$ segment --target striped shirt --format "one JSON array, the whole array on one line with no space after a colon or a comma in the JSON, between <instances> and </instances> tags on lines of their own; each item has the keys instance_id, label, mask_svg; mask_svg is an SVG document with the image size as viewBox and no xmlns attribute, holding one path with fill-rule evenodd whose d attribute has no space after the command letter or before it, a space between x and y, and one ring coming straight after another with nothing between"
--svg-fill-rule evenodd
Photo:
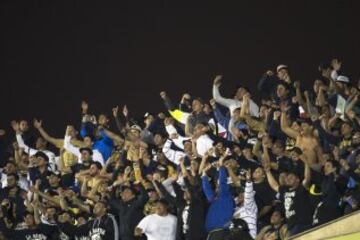
<instances>
[{"instance_id":1,"label":"striped shirt","mask_svg":"<svg viewBox=\"0 0 360 240\"><path fill-rule=\"evenodd\" d=\"M258 209L254 198L255 194L253 190L253 183L251 182L246 182L244 197L244 202L241 206L236 208L233 217L236 219L240 218L247 222L249 228L249 232L251 236L255 239L255 238L257 234L257 217Z\"/></svg>"}]
</instances>

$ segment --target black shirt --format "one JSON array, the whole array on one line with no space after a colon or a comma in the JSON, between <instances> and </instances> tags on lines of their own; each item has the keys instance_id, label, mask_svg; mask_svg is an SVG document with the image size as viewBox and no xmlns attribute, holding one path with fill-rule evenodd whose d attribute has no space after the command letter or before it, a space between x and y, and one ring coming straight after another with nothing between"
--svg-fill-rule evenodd
<instances>
[{"instance_id":1,"label":"black shirt","mask_svg":"<svg viewBox=\"0 0 360 240\"><path fill-rule=\"evenodd\" d=\"M301 224L309 225L312 223L312 219L313 207L310 201L310 197L308 191L300 184L295 190L291 190L287 187L281 186L279 189L280 197L283 203L285 211L285 215L288 223L288 228L290 229L296 225Z\"/></svg>"},{"instance_id":2,"label":"black shirt","mask_svg":"<svg viewBox=\"0 0 360 240\"><path fill-rule=\"evenodd\" d=\"M2 220L1 229L1 230L8 239L25 240L49 240L51 239L46 233L44 224L39 224L36 228L32 229L24 229L18 230L10 229L6 228L4 223Z\"/></svg>"}]
</instances>

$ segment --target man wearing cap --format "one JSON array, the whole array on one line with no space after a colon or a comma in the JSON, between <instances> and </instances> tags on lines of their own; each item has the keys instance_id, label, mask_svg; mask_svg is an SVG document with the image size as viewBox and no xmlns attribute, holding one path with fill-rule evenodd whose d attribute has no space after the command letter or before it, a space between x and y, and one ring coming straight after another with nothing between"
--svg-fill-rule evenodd
<instances>
[{"instance_id":1,"label":"man wearing cap","mask_svg":"<svg viewBox=\"0 0 360 240\"><path fill-rule=\"evenodd\" d=\"M242 87L238 88L234 97L234 99L230 99L224 98L220 95L219 88L221 85L221 81L222 77L223 76L219 75L215 77L213 85L213 99L218 103L224 106L229 108L230 114L233 114L234 109L241 107L242 107L242 100L244 95L249 92L246 88ZM258 117L259 113L259 108L257 104L252 100L250 98L250 115L253 116Z\"/></svg>"},{"instance_id":2,"label":"man wearing cap","mask_svg":"<svg viewBox=\"0 0 360 240\"><path fill-rule=\"evenodd\" d=\"M280 186L277 181L274 177L268 165L266 165L266 173L268 181L272 189L280 194L280 199L283 203L285 211L285 215L288 223L289 236L292 236L303 231L307 230L311 225L312 221L312 217L313 211L308 190L309 185L311 176L311 172L310 167L306 160L302 159L305 165L304 174L304 178L301 182L301 178L300 173L295 171L289 172L286 178L286 186Z\"/></svg>"},{"instance_id":3,"label":"man wearing cap","mask_svg":"<svg viewBox=\"0 0 360 240\"><path fill-rule=\"evenodd\" d=\"M64 148L78 157L79 163L82 163L83 160L84 150L88 152L92 158L92 160L98 162L103 166L104 164L104 160L102 154L96 149L92 150L93 142L90 136L85 136L84 141L85 148L79 148L74 146L71 142L71 128L69 125L66 130L66 133L64 139Z\"/></svg>"},{"instance_id":4,"label":"man wearing cap","mask_svg":"<svg viewBox=\"0 0 360 240\"><path fill-rule=\"evenodd\" d=\"M114 195L109 203L113 213L117 211L119 218L119 231L120 239L125 240L135 240L134 233L135 228L143 217L144 216L143 211L145 205L149 198L148 194L142 184L140 184L139 188L141 192L136 196L136 191L133 187L129 186L122 186L120 195L121 199L117 199Z\"/></svg>"},{"instance_id":5,"label":"man wearing cap","mask_svg":"<svg viewBox=\"0 0 360 240\"><path fill-rule=\"evenodd\" d=\"M41 137L38 137L36 141L36 149L32 148L25 144L21 135L21 133L19 123L12 121L12 126L16 134L16 139L19 146L19 147L24 149L24 152L28 153L29 156L32 156L36 154L36 153L40 151L47 155L48 163L49 161L49 166L53 171L57 170L57 165L55 159L55 154L52 152L46 149L47 145L47 141Z\"/></svg>"},{"instance_id":6,"label":"man wearing cap","mask_svg":"<svg viewBox=\"0 0 360 240\"><path fill-rule=\"evenodd\" d=\"M40 185L39 189L42 191L47 188L49 187L48 178L51 172L50 172L48 167L49 161L48 156L44 153L41 151L39 151L34 155L35 159L30 161L29 174L30 179L32 182L32 184L35 184L37 180L40 180Z\"/></svg>"},{"instance_id":7,"label":"man wearing cap","mask_svg":"<svg viewBox=\"0 0 360 240\"><path fill-rule=\"evenodd\" d=\"M210 184L209 179L207 172L210 168L204 168L202 175L202 187L207 200L210 205L207 214L205 222L205 227L208 234L208 240L220 240L224 238L225 234L225 230L228 226L232 218L234 211L235 207L235 203L231 193L230 188L227 182L228 173L224 165L224 161L227 156L226 152L219 160L219 167L218 185L215 192L212 188Z\"/></svg>"},{"instance_id":8,"label":"man wearing cap","mask_svg":"<svg viewBox=\"0 0 360 240\"><path fill-rule=\"evenodd\" d=\"M283 64L279 64L281 65L278 65L276 70L277 72L277 77L282 81L286 82L288 84L292 84L291 79L289 75L288 66Z\"/></svg>"}]
</instances>

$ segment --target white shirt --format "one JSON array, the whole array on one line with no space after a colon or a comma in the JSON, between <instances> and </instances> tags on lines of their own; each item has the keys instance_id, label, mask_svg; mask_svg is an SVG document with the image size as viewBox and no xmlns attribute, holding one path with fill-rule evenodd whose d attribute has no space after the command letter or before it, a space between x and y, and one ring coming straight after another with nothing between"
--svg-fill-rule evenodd
<instances>
[{"instance_id":1,"label":"white shirt","mask_svg":"<svg viewBox=\"0 0 360 240\"><path fill-rule=\"evenodd\" d=\"M233 216L236 220L240 218L247 222L249 228L249 232L251 236L255 239L257 234L257 217L258 209L254 198L255 194L253 190L253 183L251 182L246 182L245 189L244 198L244 202L242 206L236 208Z\"/></svg>"},{"instance_id":2,"label":"white shirt","mask_svg":"<svg viewBox=\"0 0 360 240\"><path fill-rule=\"evenodd\" d=\"M20 176L18 173L19 178L18 182L18 186L22 189L26 191L30 190L29 189L29 186L30 184L26 177ZM7 174L3 172L1 172L1 188L3 188L7 187Z\"/></svg>"},{"instance_id":3,"label":"white shirt","mask_svg":"<svg viewBox=\"0 0 360 240\"><path fill-rule=\"evenodd\" d=\"M82 159L81 155L80 148L76 147L75 146L71 144L71 136L65 136L64 139L64 149L67 151L72 153L73 154L78 157L79 161L79 163L82 163ZM98 162L103 166L104 166L104 160L102 154L96 149L92 149L93 153L92 157L93 161L97 161Z\"/></svg>"},{"instance_id":4,"label":"white shirt","mask_svg":"<svg viewBox=\"0 0 360 240\"><path fill-rule=\"evenodd\" d=\"M171 148L172 142L169 138L165 143L162 149L163 152L167 159L177 165L181 164L180 163L180 159L186 156L186 154L182 151L178 151Z\"/></svg>"},{"instance_id":5,"label":"white shirt","mask_svg":"<svg viewBox=\"0 0 360 240\"><path fill-rule=\"evenodd\" d=\"M25 153L29 154L29 156L33 156L34 155L39 151L40 151L47 155L49 159L49 164L52 171L56 171L57 169L55 155L53 152L46 150L39 150L31 148L25 144L25 143L21 135L22 134L16 134L16 136L17 142L20 148L23 148Z\"/></svg>"},{"instance_id":6,"label":"white shirt","mask_svg":"<svg viewBox=\"0 0 360 240\"><path fill-rule=\"evenodd\" d=\"M148 240L174 240L176 239L176 235L177 219L174 215L169 214L165 216L160 216L156 214L152 214L147 216L141 220L137 227L143 230L141 231L146 235Z\"/></svg>"},{"instance_id":7,"label":"white shirt","mask_svg":"<svg viewBox=\"0 0 360 240\"><path fill-rule=\"evenodd\" d=\"M207 134L205 134L201 136L196 140L196 148L197 152L200 156L204 156L207 151L211 148L213 147L213 142Z\"/></svg>"},{"instance_id":8,"label":"white shirt","mask_svg":"<svg viewBox=\"0 0 360 240\"><path fill-rule=\"evenodd\" d=\"M240 101L235 99L231 99L223 98L221 95L219 91L219 87L215 85L213 85L213 97L216 102L220 104L229 108L231 116L233 115L233 110L235 110L237 108L242 107L242 101ZM250 114L251 116L258 117L259 115L259 108L257 104L251 99L250 100Z\"/></svg>"}]
</instances>

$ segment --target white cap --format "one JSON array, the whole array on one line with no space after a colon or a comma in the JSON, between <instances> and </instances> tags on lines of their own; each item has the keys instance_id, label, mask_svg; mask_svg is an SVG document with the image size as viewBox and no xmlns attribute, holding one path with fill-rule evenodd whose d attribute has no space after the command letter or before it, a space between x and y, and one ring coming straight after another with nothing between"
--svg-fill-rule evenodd
<instances>
[{"instance_id":1,"label":"white cap","mask_svg":"<svg viewBox=\"0 0 360 240\"><path fill-rule=\"evenodd\" d=\"M336 79L337 82L348 83L350 82L348 77L341 75L339 75Z\"/></svg>"},{"instance_id":2,"label":"white cap","mask_svg":"<svg viewBox=\"0 0 360 240\"><path fill-rule=\"evenodd\" d=\"M287 65L281 64L277 66L277 72L278 72L282 69L286 69L289 67Z\"/></svg>"},{"instance_id":3,"label":"white cap","mask_svg":"<svg viewBox=\"0 0 360 240\"><path fill-rule=\"evenodd\" d=\"M132 124L131 129L138 130L140 133L142 129L141 128L139 125L133 125Z\"/></svg>"}]
</instances>

